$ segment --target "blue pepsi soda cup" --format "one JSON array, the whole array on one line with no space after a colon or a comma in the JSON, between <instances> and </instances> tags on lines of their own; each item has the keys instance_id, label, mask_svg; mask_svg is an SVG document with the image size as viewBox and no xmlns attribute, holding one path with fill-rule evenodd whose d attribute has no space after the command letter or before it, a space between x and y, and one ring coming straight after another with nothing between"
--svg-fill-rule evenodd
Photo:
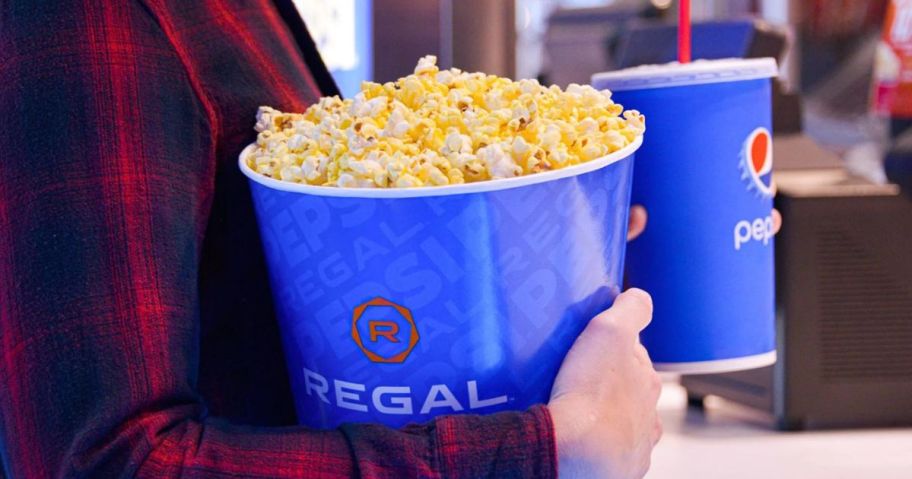
<instances>
[{"instance_id":1,"label":"blue pepsi soda cup","mask_svg":"<svg viewBox=\"0 0 912 479\"><path fill-rule=\"evenodd\" d=\"M563 357L589 320L611 304L621 287L634 154L643 139L609 156L568 168L521 177L460 185L398 189L365 189L310 186L277 181L251 171L245 159L252 147L241 154L240 167L249 179L271 281L299 422L314 428L331 428L345 422L377 422L396 427L446 414L521 410L547 400Z\"/></svg>"},{"instance_id":2,"label":"blue pepsi soda cup","mask_svg":"<svg viewBox=\"0 0 912 479\"><path fill-rule=\"evenodd\" d=\"M773 58L723 60L639 67L594 75L593 87L613 90L614 100L628 108L640 110L646 117L649 134L640 150L633 189L633 202L644 205L650 217L646 231L627 247L627 278L629 285L651 292L654 302L654 320L640 336L658 370L694 374L750 369L769 365L776 361L774 309L772 194L771 78L778 74Z\"/></svg>"}]
</instances>

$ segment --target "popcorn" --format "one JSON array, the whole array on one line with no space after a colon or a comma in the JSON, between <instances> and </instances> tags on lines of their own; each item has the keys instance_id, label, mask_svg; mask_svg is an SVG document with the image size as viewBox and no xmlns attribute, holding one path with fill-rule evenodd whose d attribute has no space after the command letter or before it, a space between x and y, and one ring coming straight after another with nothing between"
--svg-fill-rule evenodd
<instances>
[{"instance_id":1,"label":"popcorn","mask_svg":"<svg viewBox=\"0 0 912 479\"><path fill-rule=\"evenodd\" d=\"M384 84L365 82L353 98L324 97L301 114L285 113L263 105L256 114L257 147L248 159L248 167L267 177L297 183L348 188L400 188L449 185L513 177L557 169L603 157L628 145L645 131L645 117L636 110L626 110L611 100L611 91L598 91L587 85L570 84L564 92L557 86L544 87L535 80L515 81L481 73L468 73L457 69L439 70L434 56L421 57L412 75Z\"/></svg>"}]
</instances>

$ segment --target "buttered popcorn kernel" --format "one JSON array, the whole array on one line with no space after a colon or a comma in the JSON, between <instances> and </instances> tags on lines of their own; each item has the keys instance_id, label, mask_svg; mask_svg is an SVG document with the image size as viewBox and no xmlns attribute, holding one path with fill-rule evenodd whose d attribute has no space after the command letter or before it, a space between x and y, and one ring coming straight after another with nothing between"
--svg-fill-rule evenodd
<instances>
[{"instance_id":1,"label":"buttered popcorn kernel","mask_svg":"<svg viewBox=\"0 0 912 479\"><path fill-rule=\"evenodd\" d=\"M634 110L626 111L611 100L611 93L572 83L564 92L557 86L545 87L534 80L515 81L481 73L468 73L457 69L439 70L434 56L421 57L412 75L385 84L362 82L362 90L353 99L323 98L299 115L261 106L256 116L257 146L248 160L250 168L265 176L291 182L323 186L400 188L468 183L544 172L599 158L631 144L645 129L645 116Z\"/></svg>"}]
</instances>

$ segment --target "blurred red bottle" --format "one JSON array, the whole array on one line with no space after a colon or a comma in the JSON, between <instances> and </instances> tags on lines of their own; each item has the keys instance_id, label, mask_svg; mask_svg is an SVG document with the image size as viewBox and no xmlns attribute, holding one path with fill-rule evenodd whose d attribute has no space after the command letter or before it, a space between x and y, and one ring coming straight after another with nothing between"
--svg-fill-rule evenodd
<instances>
[{"instance_id":1,"label":"blurred red bottle","mask_svg":"<svg viewBox=\"0 0 912 479\"><path fill-rule=\"evenodd\" d=\"M888 4L882 37L876 53L874 68L873 95L872 101L873 109L879 114L895 119L912 119L912 0L891 0Z\"/></svg>"}]
</instances>

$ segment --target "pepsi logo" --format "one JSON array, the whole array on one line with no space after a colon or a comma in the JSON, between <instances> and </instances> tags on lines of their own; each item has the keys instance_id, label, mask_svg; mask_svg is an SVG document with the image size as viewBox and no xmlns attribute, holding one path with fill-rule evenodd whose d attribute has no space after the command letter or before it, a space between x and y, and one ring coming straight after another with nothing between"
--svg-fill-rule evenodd
<instances>
[{"instance_id":1,"label":"pepsi logo","mask_svg":"<svg viewBox=\"0 0 912 479\"><path fill-rule=\"evenodd\" d=\"M772 138L767 128L759 127L752 131L748 136L744 144L741 156L740 167L742 171L742 178L748 182L748 189L757 191L761 196L771 196L772 159Z\"/></svg>"}]
</instances>

